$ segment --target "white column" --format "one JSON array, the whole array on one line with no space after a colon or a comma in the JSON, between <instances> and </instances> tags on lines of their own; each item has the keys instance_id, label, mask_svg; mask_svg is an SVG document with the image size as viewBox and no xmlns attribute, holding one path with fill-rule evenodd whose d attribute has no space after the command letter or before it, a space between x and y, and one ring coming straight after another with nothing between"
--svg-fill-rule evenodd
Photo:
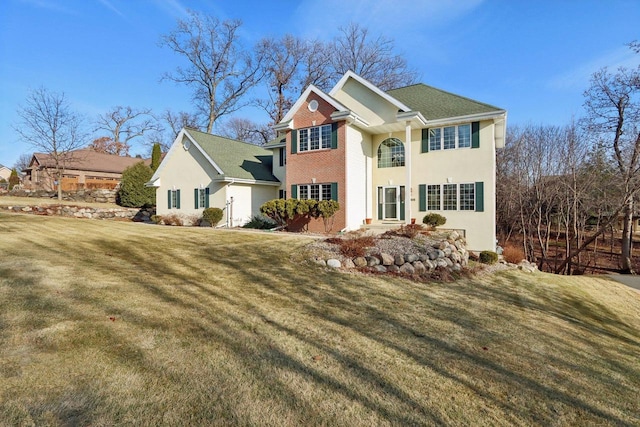
<instances>
[{"instance_id":1,"label":"white column","mask_svg":"<svg viewBox=\"0 0 640 427\"><path fill-rule=\"evenodd\" d=\"M406 120L405 135L405 168L406 172L405 185L405 223L408 224L410 223L412 214L411 206L412 192L412 183L411 178L412 174L411 167L412 162L411 147L411 122Z\"/></svg>"}]
</instances>

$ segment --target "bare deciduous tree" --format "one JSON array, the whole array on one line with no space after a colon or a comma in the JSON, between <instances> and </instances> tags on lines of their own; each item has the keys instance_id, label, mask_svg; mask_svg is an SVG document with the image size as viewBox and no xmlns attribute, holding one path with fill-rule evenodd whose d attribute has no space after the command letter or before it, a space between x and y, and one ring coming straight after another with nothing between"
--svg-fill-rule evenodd
<instances>
[{"instance_id":1,"label":"bare deciduous tree","mask_svg":"<svg viewBox=\"0 0 640 427\"><path fill-rule=\"evenodd\" d=\"M242 22L238 20L220 21L214 17L190 11L188 20L179 20L175 30L162 37L161 45L169 48L187 60L188 64L184 67L178 66L174 73L166 73L162 78L190 86L193 91L193 100L197 109L206 119L206 132L211 133L214 124L219 118L232 113L247 104L246 94L261 78L260 58L254 58L251 53L243 48L239 41L238 32Z\"/></svg>"},{"instance_id":2,"label":"bare deciduous tree","mask_svg":"<svg viewBox=\"0 0 640 427\"><path fill-rule=\"evenodd\" d=\"M251 143L257 145L261 145L265 144L275 137L274 133L268 125L262 125L245 118L238 118L234 117L226 121L220 128L220 135L237 140Z\"/></svg>"},{"instance_id":3,"label":"bare deciduous tree","mask_svg":"<svg viewBox=\"0 0 640 427\"><path fill-rule=\"evenodd\" d=\"M81 116L72 110L64 93L51 92L42 87L31 92L27 97L25 104L18 109L20 120L14 127L15 131L19 134L23 141L27 143L37 150L49 155L53 163L55 176L57 181L58 199L62 200L62 187L61 183L66 162L70 160L71 153L84 145L86 135L83 130Z\"/></svg>"},{"instance_id":4,"label":"bare deciduous tree","mask_svg":"<svg viewBox=\"0 0 640 427\"><path fill-rule=\"evenodd\" d=\"M258 55L263 58L264 73L269 87L268 98L256 101L258 105L268 113L273 123L279 123L300 94L302 90L299 79L303 62L308 54L308 47L305 41L291 35L285 35L281 39L267 38L260 41L257 46Z\"/></svg>"},{"instance_id":5,"label":"bare deciduous tree","mask_svg":"<svg viewBox=\"0 0 640 427\"><path fill-rule=\"evenodd\" d=\"M352 23L346 27L340 28L341 35L335 38L331 46L331 63L335 76L338 78L350 70L369 81L383 90L388 90L415 83L418 74L409 68L405 58L395 53L394 41L382 36L372 37L367 29L362 27L355 23Z\"/></svg>"},{"instance_id":6,"label":"bare deciduous tree","mask_svg":"<svg viewBox=\"0 0 640 427\"><path fill-rule=\"evenodd\" d=\"M156 119L154 118L150 109L134 109L129 106L124 107L120 106L116 106L104 114L99 116L96 123L96 131L101 130L109 133L109 138L113 143L108 148L110 154L125 155L129 154L131 140L146 133L159 130L160 126Z\"/></svg>"},{"instance_id":7,"label":"bare deciduous tree","mask_svg":"<svg viewBox=\"0 0 640 427\"><path fill-rule=\"evenodd\" d=\"M14 168L19 172L21 172L28 168L30 164L32 158L32 154L30 153L22 153L18 158L14 164L13 167Z\"/></svg>"},{"instance_id":8,"label":"bare deciduous tree","mask_svg":"<svg viewBox=\"0 0 640 427\"><path fill-rule=\"evenodd\" d=\"M609 147L612 151L623 196L620 206L623 214L623 228L621 258L621 267L623 272L633 273L633 268L631 260L632 238L632 227L634 208L634 200L640 189L640 67L634 69L620 68L613 75L606 68L597 72L592 76L590 88L585 92L585 107L587 111L587 128L595 137L610 141Z\"/></svg>"}]
</instances>

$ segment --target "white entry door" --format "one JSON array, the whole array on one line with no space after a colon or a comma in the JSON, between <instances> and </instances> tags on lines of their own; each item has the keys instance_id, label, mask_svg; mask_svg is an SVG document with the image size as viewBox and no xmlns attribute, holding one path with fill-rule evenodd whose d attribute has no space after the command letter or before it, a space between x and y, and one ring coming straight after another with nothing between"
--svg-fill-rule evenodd
<instances>
[{"instance_id":1,"label":"white entry door","mask_svg":"<svg viewBox=\"0 0 640 427\"><path fill-rule=\"evenodd\" d=\"M382 186L378 188L378 219L385 220L404 220L404 186Z\"/></svg>"}]
</instances>

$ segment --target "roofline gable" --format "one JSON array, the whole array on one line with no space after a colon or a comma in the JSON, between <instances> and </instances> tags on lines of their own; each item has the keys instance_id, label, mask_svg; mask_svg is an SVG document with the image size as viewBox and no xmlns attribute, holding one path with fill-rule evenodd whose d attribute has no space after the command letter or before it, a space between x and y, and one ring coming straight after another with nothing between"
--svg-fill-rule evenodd
<instances>
[{"instance_id":1,"label":"roofline gable","mask_svg":"<svg viewBox=\"0 0 640 427\"><path fill-rule=\"evenodd\" d=\"M412 110L412 109L368 81L355 73L349 69L338 82L331 90L328 94L333 97L346 83L350 78L358 82L376 94L389 102L394 105L400 110L407 112Z\"/></svg>"},{"instance_id":2,"label":"roofline gable","mask_svg":"<svg viewBox=\"0 0 640 427\"><path fill-rule=\"evenodd\" d=\"M318 88L312 84L307 87L307 88L302 94L291 108L280 122L276 126L280 125L284 125L291 121L297 111L307 99L309 95L313 92L320 97L329 104L333 106L336 110L341 111L349 111L346 107L332 97L328 95Z\"/></svg>"},{"instance_id":3,"label":"roofline gable","mask_svg":"<svg viewBox=\"0 0 640 427\"><path fill-rule=\"evenodd\" d=\"M198 150L219 174L225 174L222 170L204 150L190 134L186 128L182 128L167 153L154 173L148 183L151 183L160 178L160 174L175 150L182 145L181 143L186 136L192 145Z\"/></svg>"}]
</instances>

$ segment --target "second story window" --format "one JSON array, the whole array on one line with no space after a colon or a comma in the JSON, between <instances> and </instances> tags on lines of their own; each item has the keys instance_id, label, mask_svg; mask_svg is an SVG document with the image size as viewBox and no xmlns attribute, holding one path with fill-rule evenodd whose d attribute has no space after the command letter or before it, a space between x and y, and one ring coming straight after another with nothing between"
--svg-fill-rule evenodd
<instances>
[{"instance_id":1,"label":"second story window","mask_svg":"<svg viewBox=\"0 0 640 427\"><path fill-rule=\"evenodd\" d=\"M378 157L378 168L397 167L405 166L405 157L404 144L398 138L388 138L380 144L377 155Z\"/></svg>"},{"instance_id":2,"label":"second story window","mask_svg":"<svg viewBox=\"0 0 640 427\"><path fill-rule=\"evenodd\" d=\"M331 135L332 129L331 125L324 125L298 130L299 146L299 151L302 152L314 150L327 149L331 149Z\"/></svg>"}]
</instances>

